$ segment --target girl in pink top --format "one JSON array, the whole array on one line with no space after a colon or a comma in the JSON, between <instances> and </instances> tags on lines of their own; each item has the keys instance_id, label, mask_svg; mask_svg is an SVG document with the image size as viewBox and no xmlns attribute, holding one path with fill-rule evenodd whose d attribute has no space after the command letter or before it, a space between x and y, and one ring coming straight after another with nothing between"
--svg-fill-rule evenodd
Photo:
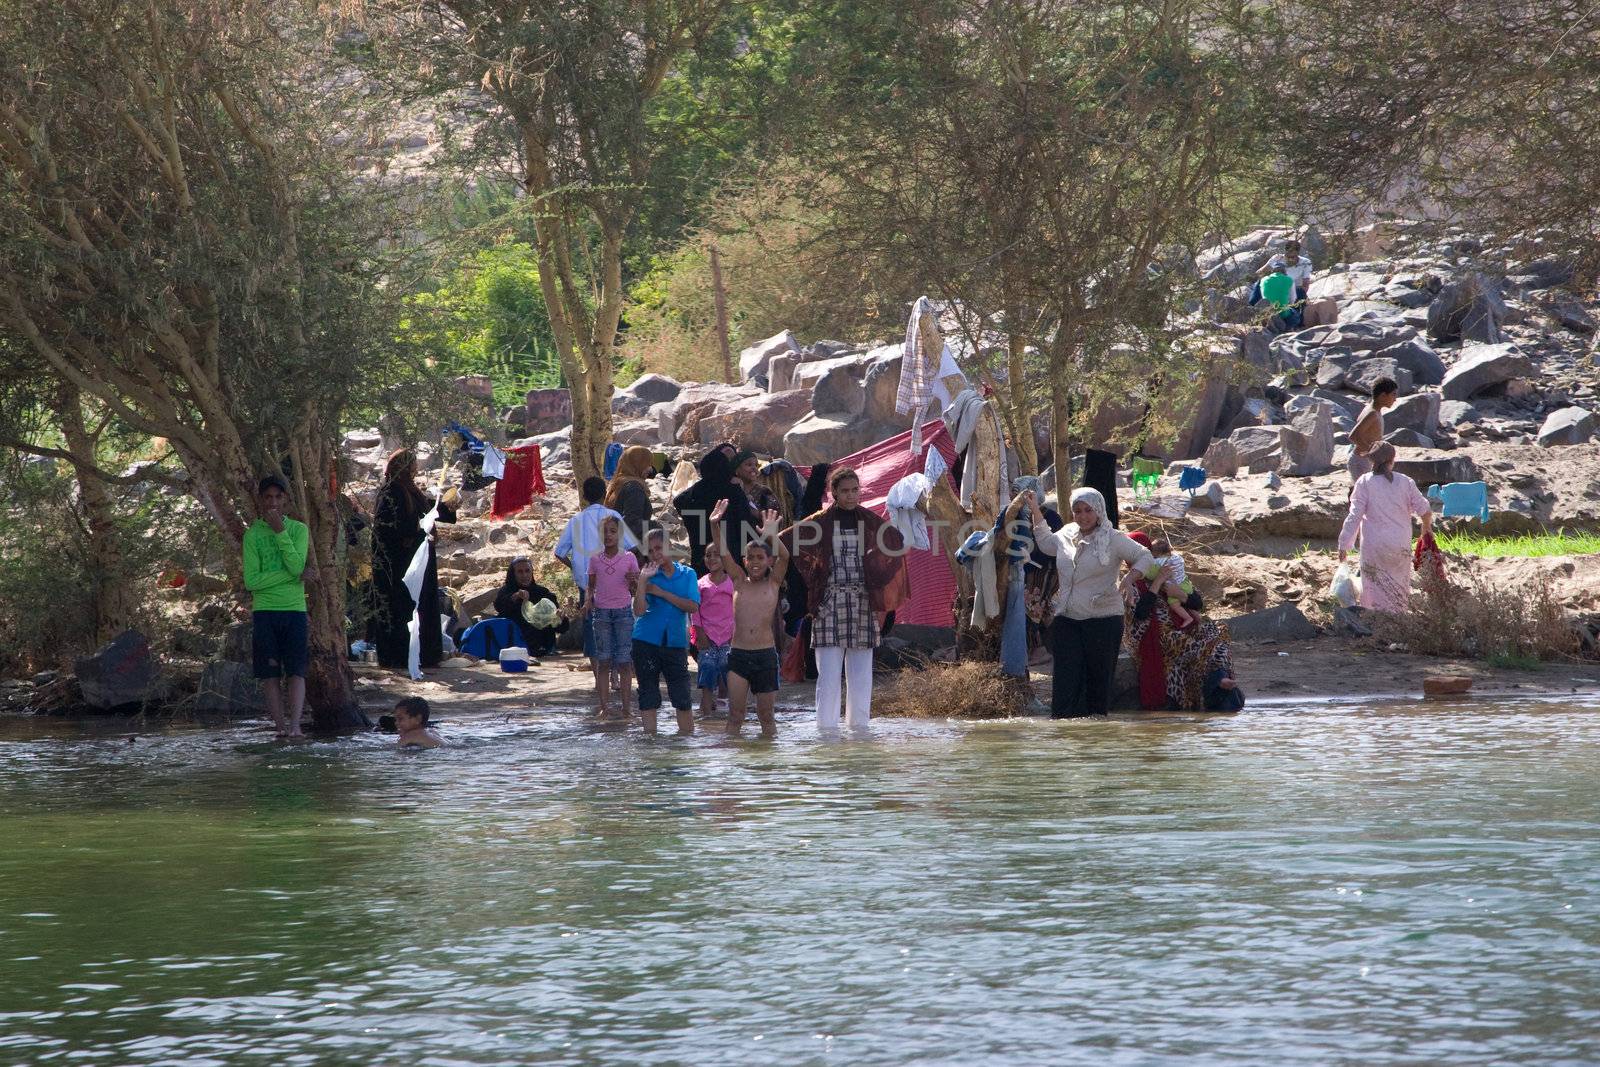
<instances>
[{"instance_id":1,"label":"girl in pink top","mask_svg":"<svg viewBox=\"0 0 1600 1067\"><path fill-rule=\"evenodd\" d=\"M1339 541L1339 559L1343 563L1360 538L1361 607L1396 614L1408 610L1413 564L1413 515L1420 517L1424 531L1431 527L1432 513L1430 504L1410 477L1394 472L1395 448L1384 441L1367 453L1375 469L1357 479Z\"/></svg>"},{"instance_id":2,"label":"girl in pink top","mask_svg":"<svg viewBox=\"0 0 1600 1067\"><path fill-rule=\"evenodd\" d=\"M621 719L626 722L631 714L633 599L633 588L640 570L637 557L621 548L621 522L617 516L606 516L601 525L603 548L588 560L588 594L583 610L591 613L595 652L594 665L598 718L609 718L611 671L614 666L618 675Z\"/></svg>"},{"instance_id":3,"label":"girl in pink top","mask_svg":"<svg viewBox=\"0 0 1600 1067\"><path fill-rule=\"evenodd\" d=\"M702 718L712 718L716 715L718 691L725 685L732 638L734 633L733 580L724 568L721 550L714 541L705 547L704 562L707 573L699 578L700 606L692 619L698 667L697 683L700 690Z\"/></svg>"}]
</instances>

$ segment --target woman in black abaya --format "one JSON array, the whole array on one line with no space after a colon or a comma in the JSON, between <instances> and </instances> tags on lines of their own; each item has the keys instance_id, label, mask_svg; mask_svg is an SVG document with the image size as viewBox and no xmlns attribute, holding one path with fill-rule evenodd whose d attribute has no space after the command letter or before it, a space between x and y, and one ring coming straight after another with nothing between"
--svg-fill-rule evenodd
<instances>
[{"instance_id":1,"label":"woman in black abaya","mask_svg":"<svg viewBox=\"0 0 1600 1067\"><path fill-rule=\"evenodd\" d=\"M415 482L415 458L411 450L402 448L390 454L379 493L373 528L373 582L376 605L370 633L381 666L404 671L408 666L409 640L408 626L416 607L402 579L423 537L419 523L433 505ZM420 666L437 667L443 658L442 635L436 605L439 599L436 556L430 552L419 601L430 608L423 610L420 631ZM440 501L437 522L454 523L457 517L453 506Z\"/></svg>"}]
</instances>

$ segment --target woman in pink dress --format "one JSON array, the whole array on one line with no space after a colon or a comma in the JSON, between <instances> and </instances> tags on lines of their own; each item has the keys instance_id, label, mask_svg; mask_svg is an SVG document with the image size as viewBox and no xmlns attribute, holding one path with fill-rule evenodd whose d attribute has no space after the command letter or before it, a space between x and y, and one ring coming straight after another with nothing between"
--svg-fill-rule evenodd
<instances>
[{"instance_id":1,"label":"woman in pink dress","mask_svg":"<svg viewBox=\"0 0 1600 1067\"><path fill-rule=\"evenodd\" d=\"M1374 469L1356 481L1339 541L1339 560L1343 563L1360 539L1361 607L1396 614L1408 610L1413 562L1413 515L1421 519L1424 532L1431 528L1432 514L1429 502L1409 476L1394 473L1395 447L1384 441L1367 453Z\"/></svg>"}]
</instances>

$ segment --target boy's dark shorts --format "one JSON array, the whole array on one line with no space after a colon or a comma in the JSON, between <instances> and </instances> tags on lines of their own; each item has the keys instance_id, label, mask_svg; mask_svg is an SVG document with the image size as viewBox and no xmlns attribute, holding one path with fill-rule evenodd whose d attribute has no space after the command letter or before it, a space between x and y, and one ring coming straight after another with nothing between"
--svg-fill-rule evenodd
<instances>
[{"instance_id":1,"label":"boy's dark shorts","mask_svg":"<svg viewBox=\"0 0 1600 1067\"><path fill-rule=\"evenodd\" d=\"M305 678L308 664L308 615L300 611L255 611L252 615L252 636L253 674L258 679L274 679L284 676Z\"/></svg>"},{"instance_id":2,"label":"boy's dark shorts","mask_svg":"<svg viewBox=\"0 0 1600 1067\"><path fill-rule=\"evenodd\" d=\"M753 650L734 648L730 650L727 668L730 674L738 674L747 681L750 694L755 695L779 692L779 660L776 648Z\"/></svg>"}]
</instances>

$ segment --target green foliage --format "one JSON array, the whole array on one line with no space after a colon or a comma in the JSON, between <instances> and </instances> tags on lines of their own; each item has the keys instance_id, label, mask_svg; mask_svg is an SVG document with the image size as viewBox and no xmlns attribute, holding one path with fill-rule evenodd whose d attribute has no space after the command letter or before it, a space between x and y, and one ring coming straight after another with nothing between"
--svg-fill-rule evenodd
<instances>
[{"instance_id":1,"label":"green foliage","mask_svg":"<svg viewBox=\"0 0 1600 1067\"><path fill-rule=\"evenodd\" d=\"M1437 540L1441 548L1448 553L1484 558L1507 557L1539 557L1600 554L1600 534L1589 532L1569 532L1563 529L1552 533L1529 534L1510 536L1489 536L1465 531L1439 534Z\"/></svg>"},{"instance_id":2,"label":"green foliage","mask_svg":"<svg viewBox=\"0 0 1600 1067\"><path fill-rule=\"evenodd\" d=\"M562 385L558 356L540 283L534 249L525 242L510 241L469 253L438 285L408 297L400 335L448 375L484 374L494 382L496 403L503 405L519 404L527 389Z\"/></svg>"}]
</instances>

